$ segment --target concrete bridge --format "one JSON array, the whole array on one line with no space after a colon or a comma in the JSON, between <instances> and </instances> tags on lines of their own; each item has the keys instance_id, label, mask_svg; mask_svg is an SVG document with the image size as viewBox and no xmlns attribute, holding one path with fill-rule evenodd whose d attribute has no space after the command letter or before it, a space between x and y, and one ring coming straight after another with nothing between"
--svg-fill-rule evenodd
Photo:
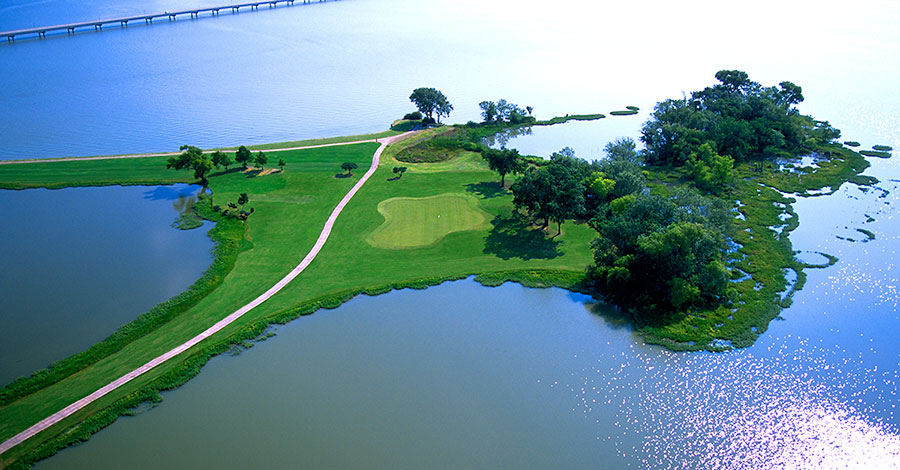
<instances>
[{"instance_id":1,"label":"concrete bridge","mask_svg":"<svg viewBox=\"0 0 900 470\"><path fill-rule=\"evenodd\" d=\"M280 3L290 6L294 5L295 1L304 4L313 3L313 0L264 0L195 9L131 16L42 27L22 29L2 32L0 36L6 36L9 43L15 41L16 36L35 35L40 38L44 38L48 32L65 30L69 34L74 34L78 29L92 28L97 31L102 30L103 25L117 24L121 27L127 27L129 22L142 21L147 24L152 24L154 19L166 19L170 21L175 21L177 17L188 15L192 18L198 18L201 13L208 13L212 16L218 15L221 10L229 10L234 14L242 8L249 8L256 11L261 6L267 6L274 9ZM327 0L314 0L320 3Z\"/></svg>"}]
</instances>

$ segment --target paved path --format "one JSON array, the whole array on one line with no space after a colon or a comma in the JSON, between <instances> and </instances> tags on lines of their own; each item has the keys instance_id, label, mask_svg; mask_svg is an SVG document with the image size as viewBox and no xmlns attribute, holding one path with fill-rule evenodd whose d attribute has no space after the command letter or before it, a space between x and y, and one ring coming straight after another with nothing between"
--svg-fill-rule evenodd
<instances>
[{"instance_id":1,"label":"paved path","mask_svg":"<svg viewBox=\"0 0 900 470\"><path fill-rule=\"evenodd\" d=\"M107 156L81 157L49 158L45 159L4 160L0 161L0 165L9 164L20 164L47 163L69 161L103 160L120 159L160 157L165 157L177 155L183 152L179 151L177 152L134 154ZM381 139L370 139L354 141L291 147L271 149L263 149L264 152L272 152L298 150L318 148L336 146L351 145L370 142L385 142L390 138L383 138ZM210 154L218 150L204 150L203 153ZM226 153L234 153L234 150L227 150Z\"/></svg>"},{"instance_id":2,"label":"paved path","mask_svg":"<svg viewBox=\"0 0 900 470\"><path fill-rule=\"evenodd\" d=\"M0 449L1 454L43 430L48 428L137 377L189 349L198 343L218 332L277 293L305 269L314 259L326 242L337 219L343 209L377 169L382 152L390 144L407 136L413 132L408 132L403 134L376 140L382 145L376 150L370 168L342 199L332 212L312 249L298 265L272 287L252 301L191 339L152 360L39 422L1 444ZM346 145L351 143L327 144L321 146L336 145Z\"/></svg>"}]
</instances>

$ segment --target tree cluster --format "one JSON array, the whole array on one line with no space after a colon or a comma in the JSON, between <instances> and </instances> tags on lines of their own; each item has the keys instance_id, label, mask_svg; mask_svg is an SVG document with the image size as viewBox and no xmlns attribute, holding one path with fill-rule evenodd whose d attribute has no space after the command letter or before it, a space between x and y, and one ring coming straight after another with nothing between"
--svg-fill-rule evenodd
<instances>
[{"instance_id":1,"label":"tree cluster","mask_svg":"<svg viewBox=\"0 0 900 470\"><path fill-rule=\"evenodd\" d=\"M783 81L776 87L765 87L749 79L747 73L736 70L722 70L715 74L719 84L692 93L683 99L668 99L657 104L651 118L643 127L641 139L646 147L646 160L647 164L680 166L689 162L694 154L701 158L694 159L702 162L705 150L699 148L706 143L714 155L728 156L738 163L754 159L768 158L783 155L795 155L808 150L817 143L827 143L839 137L841 133L825 122L818 122L800 114L794 106L803 101L802 88L788 81ZM724 166L724 160L711 165L705 162L715 172L714 166Z\"/></svg>"},{"instance_id":2,"label":"tree cluster","mask_svg":"<svg viewBox=\"0 0 900 470\"><path fill-rule=\"evenodd\" d=\"M503 148L499 150L487 147L481 150L482 157L488 164L490 169L499 173L501 177L501 187L505 187L505 176L508 174L517 174L523 172L526 167L517 150Z\"/></svg>"},{"instance_id":3,"label":"tree cluster","mask_svg":"<svg viewBox=\"0 0 900 470\"><path fill-rule=\"evenodd\" d=\"M682 312L713 307L727 301L731 294L728 285L728 272L725 266L725 240L723 232L727 219L726 211L717 199L707 199L690 189L679 189L671 196L652 195L646 192L636 193L612 200L609 212L592 220L591 224L601 235L592 244L595 262L588 270L588 282L595 292L627 311L633 312L644 318L657 318L672 312Z\"/></svg>"},{"instance_id":4,"label":"tree cluster","mask_svg":"<svg viewBox=\"0 0 900 470\"><path fill-rule=\"evenodd\" d=\"M194 178L200 180L201 184L205 186L208 184L207 174L214 168L213 160L209 154L204 154L200 148L194 146L184 145L179 148L183 151L181 154L170 156L167 161L166 168L175 170L190 169L194 171Z\"/></svg>"},{"instance_id":5,"label":"tree cluster","mask_svg":"<svg viewBox=\"0 0 900 470\"><path fill-rule=\"evenodd\" d=\"M484 123L502 123L519 124L534 121L534 118L530 116L533 109L530 105L523 109L512 103L507 102L504 98L496 102L492 101L483 101L478 104L483 113L481 113Z\"/></svg>"},{"instance_id":6,"label":"tree cluster","mask_svg":"<svg viewBox=\"0 0 900 470\"><path fill-rule=\"evenodd\" d=\"M421 87L415 89L410 96L410 99L415 105L420 112L426 116L425 120L432 122L440 122L441 116L448 116L453 109L452 105L444 94L435 88Z\"/></svg>"}]
</instances>

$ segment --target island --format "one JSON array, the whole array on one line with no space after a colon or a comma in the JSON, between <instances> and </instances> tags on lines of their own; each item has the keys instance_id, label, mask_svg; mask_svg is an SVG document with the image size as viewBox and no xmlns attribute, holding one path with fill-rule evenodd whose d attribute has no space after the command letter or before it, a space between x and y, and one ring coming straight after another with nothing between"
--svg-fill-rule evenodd
<instances>
[{"instance_id":1,"label":"island","mask_svg":"<svg viewBox=\"0 0 900 470\"><path fill-rule=\"evenodd\" d=\"M845 182L870 186L876 180L859 175L868 165L863 156L838 142L840 131L795 110L803 99L801 87L789 82L765 88L740 71L724 70L715 75L719 83L681 99L660 101L642 131L643 150L626 137L607 144L605 160L587 162L566 147L546 159L484 144L487 137L528 126L561 124L574 119L602 119L602 114L566 116L539 122L532 110L502 100L481 102L483 122L444 126L438 121L454 109L445 95L432 88L418 88L409 99L419 108L379 134L205 150L190 146L173 153L8 162L0 165L0 189L199 183L205 187L193 212L176 221L179 227L191 230L199 219L213 220L214 262L188 290L146 312L95 346L0 388L0 440L5 442L44 419L185 344L190 345L3 452L0 465L21 469L89 436L142 403L161 401L160 392L185 384L211 357L266 336L270 326L337 306L360 294L374 295L402 288L421 288L471 276L488 287L511 281L532 287L559 287L588 294L617 306L620 314L646 341L677 350L726 350L751 345L803 285L805 269L831 265L837 260L823 253L824 264L799 262L787 236L800 223L790 208L795 199L835 191ZM630 106L611 115L631 116L639 110Z\"/></svg>"}]
</instances>

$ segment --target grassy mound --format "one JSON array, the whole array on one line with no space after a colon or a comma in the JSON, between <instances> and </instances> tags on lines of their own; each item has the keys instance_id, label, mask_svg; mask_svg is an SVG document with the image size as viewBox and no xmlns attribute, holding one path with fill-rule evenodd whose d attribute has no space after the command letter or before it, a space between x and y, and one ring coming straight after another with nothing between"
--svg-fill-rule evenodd
<instances>
[{"instance_id":1,"label":"grassy mound","mask_svg":"<svg viewBox=\"0 0 900 470\"><path fill-rule=\"evenodd\" d=\"M636 106L626 106L626 109L629 110L637 112L640 108Z\"/></svg>"},{"instance_id":2,"label":"grassy mound","mask_svg":"<svg viewBox=\"0 0 900 470\"><path fill-rule=\"evenodd\" d=\"M875 145L871 148L876 151L891 151L894 149L890 146L886 145Z\"/></svg>"},{"instance_id":3,"label":"grassy mound","mask_svg":"<svg viewBox=\"0 0 900 470\"><path fill-rule=\"evenodd\" d=\"M855 141L846 141L845 140L844 145L851 147L859 147L861 144L859 142Z\"/></svg>"},{"instance_id":4,"label":"grassy mound","mask_svg":"<svg viewBox=\"0 0 900 470\"><path fill-rule=\"evenodd\" d=\"M639 114L637 110L627 109L629 110L624 110L614 111L610 112L610 115L617 116L623 116Z\"/></svg>"},{"instance_id":5,"label":"grassy mound","mask_svg":"<svg viewBox=\"0 0 900 470\"><path fill-rule=\"evenodd\" d=\"M413 248L431 245L451 233L476 229L485 226L486 216L478 207L478 200L472 196L457 193L455 194L445 194L424 198L393 198L380 202L377 209L385 217L385 222L373 232L368 240L376 246L389 249L398 249Z\"/></svg>"}]
</instances>

